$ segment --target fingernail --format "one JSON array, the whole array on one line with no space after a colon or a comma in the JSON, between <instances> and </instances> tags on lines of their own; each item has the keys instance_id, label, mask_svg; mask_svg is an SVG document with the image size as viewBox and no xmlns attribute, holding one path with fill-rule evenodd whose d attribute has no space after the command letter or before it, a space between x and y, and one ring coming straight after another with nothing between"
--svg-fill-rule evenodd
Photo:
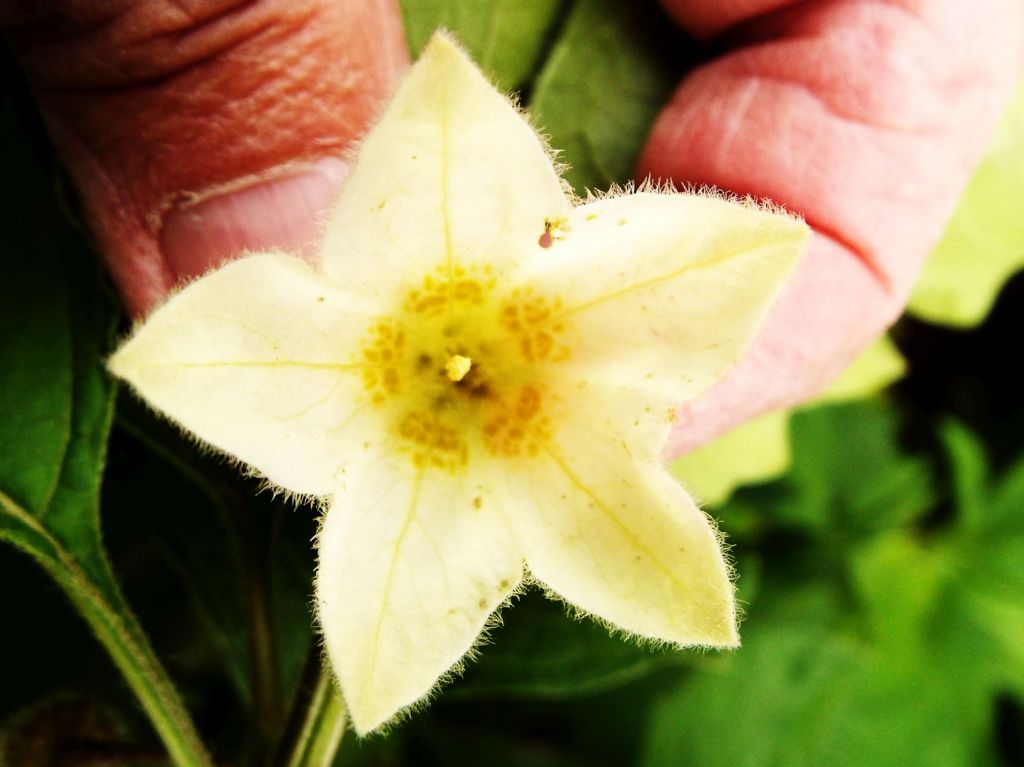
<instances>
[{"instance_id":1,"label":"fingernail","mask_svg":"<svg viewBox=\"0 0 1024 767\"><path fill-rule=\"evenodd\" d=\"M278 176L219 193L172 209L165 217L160 238L161 249L170 268L179 279L193 278L246 251L285 250L309 257L316 252L324 218L348 172L348 164L338 158L324 158L292 174Z\"/></svg>"}]
</instances>

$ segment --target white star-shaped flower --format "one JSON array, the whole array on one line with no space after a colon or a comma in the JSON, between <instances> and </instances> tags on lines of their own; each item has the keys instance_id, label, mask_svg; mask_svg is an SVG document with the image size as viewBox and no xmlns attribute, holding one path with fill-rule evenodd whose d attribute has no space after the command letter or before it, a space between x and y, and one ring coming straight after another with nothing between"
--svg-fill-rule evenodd
<instances>
[{"instance_id":1,"label":"white star-shaped flower","mask_svg":"<svg viewBox=\"0 0 1024 767\"><path fill-rule=\"evenodd\" d=\"M710 387L740 355L801 252L808 228L788 215L703 194L635 193L573 205L543 145L526 121L447 38L435 36L366 140L329 219L319 260L312 265L285 253L254 254L232 262L182 289L146 321L110 360L109 367L153 406L214 447L246 464L277 487L325 501L316 588L319 618L329 655L358 733L374 730L428 694L464 658L494 613L528 578L617 629L677 645L734 646L737 642L732 584L714 527L658 460L676 405Z\"/></svg>"}]
</instances>

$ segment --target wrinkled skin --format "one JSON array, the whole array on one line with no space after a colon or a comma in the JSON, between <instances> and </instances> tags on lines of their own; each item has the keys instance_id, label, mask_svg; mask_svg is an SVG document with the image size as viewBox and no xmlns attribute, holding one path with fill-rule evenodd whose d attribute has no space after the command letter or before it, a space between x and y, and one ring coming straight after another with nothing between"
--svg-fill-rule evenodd
<instances>
[{"instance_id":1,"label":"wrinkled skin","mask_svg":"<svg viewBox=\"0 0 1024 767\"><path fill-rule=\"evenodd\" d=\"M1022 66L1024 7L1018 0L891 0L791 2L772 0L665 0L665 6L683 26L701 36L726 35L730 51L685 79L655 125L640 162L639 174L719 186L741 194L767 197L803 215L816 233L797 277L780 300L746 359L716 389L682 408L669 451L679 453L766 409L800 401L820 391L868 342L899 316L921 264L936 242L1005 105Z\"/></svg>"},{"instance_id":2,"label":"wrinkled skin","mask_svg":"<svg viewBox=\"0 0 1024 767\"><path fill-rule=\"evenodd\" d=\"M772 200L804 215L816 231L811 249L747 357L722 384L681 409L670 452L686 450L760 411L801 400L821 389L856 353L899 314L921 263L936 241L1001 112L1024 60L1024 7L1016 0L862 0L826 0L798 3L779 0L663 0L667 9L689 32L721 41L724 54L687 76L657 121L639 164L638 175L707 184ZM346 174L345 151L365 130L409 61L395 0L138 1L50 0L0 10L0 21L32 84L56 143L77 183L87 213L128 310L143 316L177 283L247 249L281 246L312 252L322 214Z\"/></svg>"},{"instance_id":3,"label":"wrinkled skin","mask_svg":"<svg viewBox=\"0 0 1024 767\"><path fill-rule=\"evenodd\" d=\"M46 0L0 14L0 19L31 82L51 132L79 188L85 210L129 313L144 316L178 283L243 250L280 246L313 250L321 213L331 202L345 173L344 152L367 128L407 66L408 53L396 3L389 0ZM243 190L216 206L206 202L222 190Z\"/></svg>"}]
</instances>

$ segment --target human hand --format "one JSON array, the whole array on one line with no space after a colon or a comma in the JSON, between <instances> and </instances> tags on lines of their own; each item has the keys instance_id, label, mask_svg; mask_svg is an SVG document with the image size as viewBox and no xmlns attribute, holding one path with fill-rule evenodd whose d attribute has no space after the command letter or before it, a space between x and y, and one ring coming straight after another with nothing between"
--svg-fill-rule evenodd
<instances>
[{"instance_id":1,"label":"human hand","mask_svg":"<svg viewBox=\"0 0 1024 767\"><path fill-rule=\"evenodd\" d=\"M781 0L664 0L685 27L704 37L732 34L730 52L688 76L656 125L640 164L640 172L769 198L805 215L818 232L800 271L745 360L708 395L681 408L670 451L681 452L766 409L796 402L820 389L901 310L914 276L952 209L1020 70L1021 7L1015 0L993 0L968 8L955 0L922 0L907 7L877 2L786 3ZM187 15L179 5L52 1L39 10L9 9L0 19L30 77L59 147L82 193L83 204L130 314L141 317L177 283L247 249L282 247L307 250L314 246L320 217L346 174L342 152L360 135L408 61L399 16L394 0L336 3L278 1L235 9L227 4L207 4Z\"/></svg>"},{"instance_id":2,"label":"human hand","mask_svg":"<svg viewBox=\"0 0 1024 767\"><path fill-rule=\"evenodd\" d=\"M129 314L139 317L158 304L175 285L244 250L278 247L310 251L316 244L320 215L333 199L348 169L341 157L349 144L363 133L409 60L397 5L393 0L322 1L302 0L162 2L48 0L39 4L14 4L0 11L0 24L28 76L51 133L81 193L82 204Z\"/></svg>"},{"instance_id":3,"label":"human hand","mask_svg":"<svg viewBox=\"0 0 1024 767\"><path fill-rule=\"evenodd\" d=\"M963 3L958 0L824 0L815 3L784 0L662 0L669 12L694 35L728 41L728 52L687 76L657 121L640 161L638 175L715 186L741 194L767 198L803 215L816 231L797 275L780 297L748 354L721 383L681 409L667 452L677 455L766 410L799 402L818 392L901 312L921 264L936 242L1007 101L1024 64L1024 7L1016 0Z\"/></svg>"}]
</instances>

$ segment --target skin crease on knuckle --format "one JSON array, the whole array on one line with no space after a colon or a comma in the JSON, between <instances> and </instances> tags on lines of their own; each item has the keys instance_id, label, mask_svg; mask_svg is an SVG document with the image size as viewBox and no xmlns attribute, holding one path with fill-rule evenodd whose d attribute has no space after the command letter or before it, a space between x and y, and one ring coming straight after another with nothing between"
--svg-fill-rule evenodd
<instances>
[{"instance_id":1,"label":"skin crease on knuckle","mask_svg":"<svg viewBox=\"0 0 1024 767\"><path fill-rule=\"evenodd\" d=\"M769 198L804 216L817 231L798 275L774 309L749 354L722 384L682 409L668 454L677 454L762 411L799 402L824 388L866 344L898 316L924 259L934 246L1008 99L1021 64L1022 6L1013 0L995 0L969 5L950 0L779 3L763 0L734 0L728 3L692 0L665 3L674 17L698 35L719 36L733 44L725 54L689 75L655 124L637 174L710 184L741 194Z\"/></svg>"},{"instance_id":2,"label":"skin crease on knuckle","mask_svg":"<svg viewBox=\"0 0 1024 767\"><path fill-rule=\"evenodd\" d=\"M91 0L84 2L58 2L4 21L11 44L28 76L51 133L72 174L101 249L131 315L142 316L172 288L176 279L160 251L160 229L164 216L177 202L197 200L212 191L302 170L322 157L339 157L364 132L407 65L408 55L395 1L339 2L304 0L109 3Z\"/></svg>"}]
</instances>

